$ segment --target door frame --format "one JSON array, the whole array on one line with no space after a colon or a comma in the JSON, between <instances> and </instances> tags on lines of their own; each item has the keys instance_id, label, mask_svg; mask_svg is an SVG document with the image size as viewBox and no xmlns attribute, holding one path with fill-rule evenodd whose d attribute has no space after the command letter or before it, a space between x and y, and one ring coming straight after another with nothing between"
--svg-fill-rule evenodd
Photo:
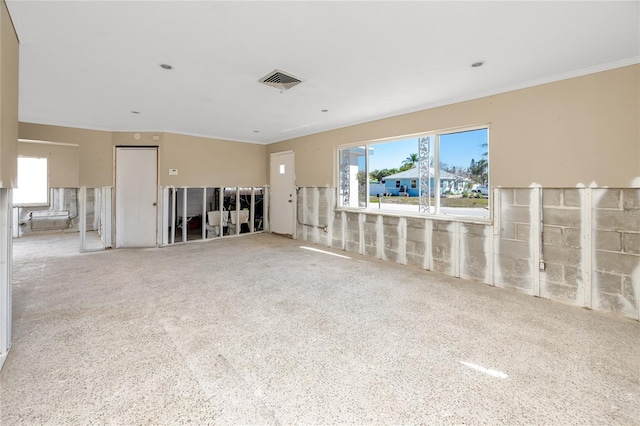
<instances>
[{"instance_id":1,"label":"door frame","mask_svg":"<svg viewBox=\"0 0 640 426\"><path fill-rule=\"evenodd\" d=\"M117 200L117 184L116 180L117 176L117 156L118 148L131 149L154 149L156 153L156 173L155 178L156 182L155 189L155 195L156 197L154 218L155 222L155 248L160 245L158 240L159 226L158 217L160 209L159 208L159 184L160 180L159 149L159 145L114 145L113 150L113 178L112 205L111 209L112 213L111 218L111 240L113 248L118 248L117 243L117 217L118 213Z\"/></svg>"},{"instance_id":2,"label":"door frame","mask_svg":"<svg viewBox=\"0 0 640 426\"><path fill-rule=\"evenodd\" d=\"M292 161L292 177L291 181L292 185L292 195L293 199L292 204L293 213L292 218L292 233L291 235L293 239L297 239L297 207L298 197L296 185L295 164L295 150L286 150L284 151L274 152L270 153L269 162L269 204L268 208L269 212L269 217L273 218L273 203L271 175L271 164L274 156L281 155L290 154ZM273 233L272 227L270 222L269 227L269 233Z\"/></svg>"}]
</instances>

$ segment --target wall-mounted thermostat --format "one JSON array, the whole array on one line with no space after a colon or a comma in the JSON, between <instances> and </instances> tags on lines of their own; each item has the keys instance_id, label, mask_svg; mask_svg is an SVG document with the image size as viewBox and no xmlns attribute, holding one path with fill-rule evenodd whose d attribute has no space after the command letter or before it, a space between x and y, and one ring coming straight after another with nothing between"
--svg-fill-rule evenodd
<instances>
[{"instance_id":1,"label":"wall-mounted thermostat","mask_svg":"<svg viewBox=\"0 0 640 426\"><path fill-rule=\"evenodd\" d=\"M178 175L178 169L169 169L169 175Z\"/></svg>"}]
</instances>

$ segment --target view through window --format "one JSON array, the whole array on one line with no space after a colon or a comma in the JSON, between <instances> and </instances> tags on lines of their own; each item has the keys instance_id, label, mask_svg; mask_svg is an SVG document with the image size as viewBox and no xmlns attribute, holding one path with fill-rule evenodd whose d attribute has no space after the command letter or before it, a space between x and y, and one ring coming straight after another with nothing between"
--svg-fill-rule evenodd
<instances>
[{"instance_id":1,"label":"view through window","mask_svg":"<svg viewBox=\"0 0 640 426\"><path fill-rule=\"evenodd\" d=\"M18 157L18 177L18 187L13 190L13 205L27 205L48 204L48 185L47 158Z\"/></svg>"},{"instance_id":2,"label":"view through window","mask_svg":"<svg viewBox=\"0 0 640 426\"><path fill-rule=\"evenodd\" d=\"M460 215L485 218L489 217L489 165L488 161L489 139L488 126L459 131L441 132L384 142L339 149L339 203L340 207L371 208L416 213Z\"/></svg>"}]
</instances>

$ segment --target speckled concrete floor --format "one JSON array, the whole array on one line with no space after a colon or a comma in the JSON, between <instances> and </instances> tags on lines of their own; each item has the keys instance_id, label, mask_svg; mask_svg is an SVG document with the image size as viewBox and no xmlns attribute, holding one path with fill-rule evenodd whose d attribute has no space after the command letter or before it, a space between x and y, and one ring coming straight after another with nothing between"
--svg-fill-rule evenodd
<instances>
[{"instance_id":1,"label":"speckled concrete floor","mask_svg":"<svg viewBox=\"0 0 640 426\"><path fill-rule=\"evenodd\" d=\"M382 261L351 255L346 259L300 248L301 243L265 233L246 237L158 249L122 250L77 254L77 237L30 237L15 243L14 344L0 377L0 418L2 425L25 424L71 425L104 424L345 424L638 424L640 420L640 323Z\"/></svg>"}]
</instances>

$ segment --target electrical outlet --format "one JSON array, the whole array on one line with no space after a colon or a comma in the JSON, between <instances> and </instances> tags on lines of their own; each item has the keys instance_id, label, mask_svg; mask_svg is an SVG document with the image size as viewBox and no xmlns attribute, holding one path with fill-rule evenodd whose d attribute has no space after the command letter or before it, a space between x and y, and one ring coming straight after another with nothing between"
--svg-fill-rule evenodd
<instances>
[{"instance_id":1,"label":"electrical outlet","mask_svg":"<svg viewBox=\"0 0 640 426\"><path fill-rule=\"evenodd\" d=\"M544 260L540 260L539 263L539 270L542 271L546 271L546 262Z\"/></svg>"},{"instance_id":2,"label":"electrical outlet","mask_svg":"<svg viewBox=\"0 0 640 426\"><path fill-rule=\"evenodd\" d=\"M178 169L169 169L169 175L176 176L178 175Z\"/></svg>"}]
</instances>

